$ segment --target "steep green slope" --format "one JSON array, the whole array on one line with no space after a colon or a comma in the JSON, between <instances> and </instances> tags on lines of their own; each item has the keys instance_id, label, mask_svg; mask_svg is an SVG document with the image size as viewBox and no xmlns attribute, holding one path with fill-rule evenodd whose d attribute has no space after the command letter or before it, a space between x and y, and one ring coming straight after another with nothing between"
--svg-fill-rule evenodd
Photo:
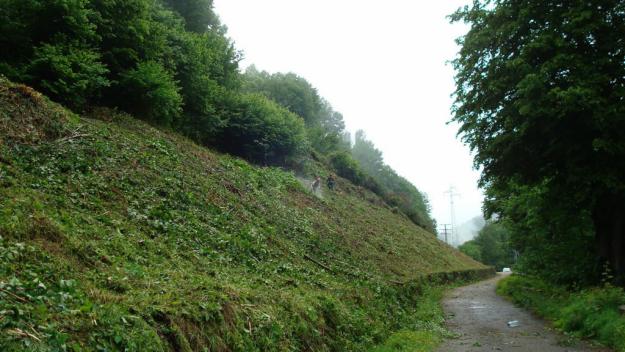
<instances>
[{"instance_id":1,"label":"steep green slope","mask_svg":"<svg viewBox=\"0 0 625 352\"><path fill-rule=\"evenodd\" d=\"M339 179L337 192L326 191L322 200L310 194L291 173L274 168L255 167L239 159L209 151L173 133L158 130L122 114L98 109L87 118L75 116L27 87L0 80L0 350L149 351L362 350L380 342L392 331L417 326L419 278L433 272L484 269L481 265L440 242L399 213L394 213L372 193Z\"/></svg>"}]
</instances>

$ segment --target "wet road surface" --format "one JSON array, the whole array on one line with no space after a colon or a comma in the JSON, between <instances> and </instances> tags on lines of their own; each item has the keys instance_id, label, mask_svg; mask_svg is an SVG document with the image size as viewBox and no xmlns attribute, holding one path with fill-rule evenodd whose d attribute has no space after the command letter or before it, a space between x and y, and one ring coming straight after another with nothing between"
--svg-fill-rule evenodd
<instances>
[{"instance_id":1,"label":"wet road surface","mask_svg":"<svg viewBox=\"0 0 625 352\"><path fill-rule=\"evenodd\" d=\"M459 337L445 341L437 351L442 352L469 352L486 351L545 352L610 351L605 349L591 348L587 344L579 342L572 346L568 346L567 339L548 327L545 322L535 317L528 312L516 306L495 294L495 288L497 281L506 275L498 273L497 277L468 286L458 288L448 293L443 302L448 328ZM519 326L515 327L508 327L507 323L517 319Z\"/></svg>"}]
</instances>

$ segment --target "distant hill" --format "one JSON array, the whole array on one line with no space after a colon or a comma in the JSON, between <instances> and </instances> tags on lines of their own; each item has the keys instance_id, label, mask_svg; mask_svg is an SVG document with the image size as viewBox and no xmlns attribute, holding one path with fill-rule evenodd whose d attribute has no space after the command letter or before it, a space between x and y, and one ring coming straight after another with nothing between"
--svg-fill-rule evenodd
<instances>
[{"instance_id":1,"label":"distant hill","mask_svg":"<svg viewBox=\"0 0 625 352\"><path fill-rule=\"evenodd\" d=\"M336 192L325 189L323 198L316 197L291 172L276 168L256 167L242 160L203 148L172 132L156 129L127 115L96 108L85 117L75 115L30 88L0 79L0 332L0 351L113 351L185 351L364 350L405 325L413 316L420 289L414 282L428 273L479 270L485 267L443 243L386 204L374 194L339 177ZM320 161L311 166L316 174L330 174Z\"/></svg>"}]
</instances>

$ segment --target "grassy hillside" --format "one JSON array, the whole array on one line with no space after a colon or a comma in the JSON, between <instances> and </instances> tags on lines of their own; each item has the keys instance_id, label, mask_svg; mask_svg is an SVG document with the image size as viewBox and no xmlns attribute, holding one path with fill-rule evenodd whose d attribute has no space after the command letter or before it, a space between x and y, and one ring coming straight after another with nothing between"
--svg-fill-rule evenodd
<instances>
[{"instance_id":1,"label":"grassy hillside","mask_svg":"<svg viewBox=\"0 0 625 352\"><path fill-rule=\"evenodd\" d=\"M413 280L432 272L483 269L481 265L440 242L400 214L393 212L373 194L339 179L337 192L325 191L322 199L310 194L291 173L274 168L255 167L239 159L209 151L173 133L158 130L125 115L106 110L95 110L89 118L76 116L27 87L0 80L0 350L143 351L364 350L383 341L391 332L403 329L427 329L419 309L419 295L424 288Z\"/></svg>"}]
</instances>

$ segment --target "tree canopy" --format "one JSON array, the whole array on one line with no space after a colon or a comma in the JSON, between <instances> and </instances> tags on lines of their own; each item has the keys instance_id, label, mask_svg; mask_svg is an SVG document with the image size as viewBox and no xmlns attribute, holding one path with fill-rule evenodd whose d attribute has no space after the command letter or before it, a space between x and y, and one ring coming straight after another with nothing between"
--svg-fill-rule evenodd
<instances>
[{"instance_id":1,"label":"tree canopy","mask_svg":"<svg viewBox=\"0 0 625 352\"><path fill-rule=\"evenodd\" d=\"M510 232L504 223L489 221L479 232L475 238L459 246L459 250L476 260L496 268L499 272L505 267L512 267L515 262L515 255L510 245Z\"/></svg>"},{"instance_id":2,"label":"tree canopy","mask_svg":"<svg viewBox=\"0 0 625 352\"><path fill-rule=\"evenodd\" d=\"M303 157L309 145L301 118L279 107L265 97L248 95L241 91L241 76L238 65L240 55L228 37L212 7L212 0L55 0L51 1L27 0L2 0L0 43L5 49L0 54L0 73L12 80L33 85L54 99L80 111L99 105L117 107L158 125L175 128L201 143L243 156L254 162L280 164Z\"/></svg>"},{"instance_id":3,"label":"tree canopy","mask_svg":"<svg viewBox=\"0 0 625 352\"><path fill-rule=\"evenodd\" d=\"M452 21L464 21L470 25L469 33L459 39L461 51L453 63L456 70L456 88L453 120L461 124L459 132L475 153L475 164L483 169L481 184L487 191L487 211L504 216L515 216L516 222L553 238L565 247L575 243L587 245L572 228L594 232L596 241L594 256L606 262L622 278L625 272L625 162L625 107L622 103L625 97L625 2L612 0L606 1L478 1L452 14ZM539 223L530 223L533 212L547 211L554 216ZM524 203L525 192L531 192L541 200L531 204ZM569 213L578 214L565 227L562 221Z\"/></svg>"},{"instance_id":4,"label":"tree canopy","mask_svg":"<svg viewBox=\"0 0 625 352\"><path fill-rule=\"evenodd\" d=\"M184 18L186 29L193 32L202 33L207 31L221 28L221 24L219 18L213 10L213 0L165 0L165 3L180 14Z\"/></svg>"},{"instance_id":5,"label":"tree canopy","mask_svg":"<svg viewBox=\"0 0 625 352\"><path fill-rule=\"evenodd\" d=\"M343 117L339 112L334 111L330 103L320 96L315 88L305 79L293 73L280 73L270 74L265 71L258 71L255 66L251 66L245 71L243 89L248 92L261 94L274 101L302 118L307 126L308 137L314 149L322 153L329 153L339 151L345 151L349 149L349 143L345 137L346 133Z\"/></svg>"}]
</instances>

